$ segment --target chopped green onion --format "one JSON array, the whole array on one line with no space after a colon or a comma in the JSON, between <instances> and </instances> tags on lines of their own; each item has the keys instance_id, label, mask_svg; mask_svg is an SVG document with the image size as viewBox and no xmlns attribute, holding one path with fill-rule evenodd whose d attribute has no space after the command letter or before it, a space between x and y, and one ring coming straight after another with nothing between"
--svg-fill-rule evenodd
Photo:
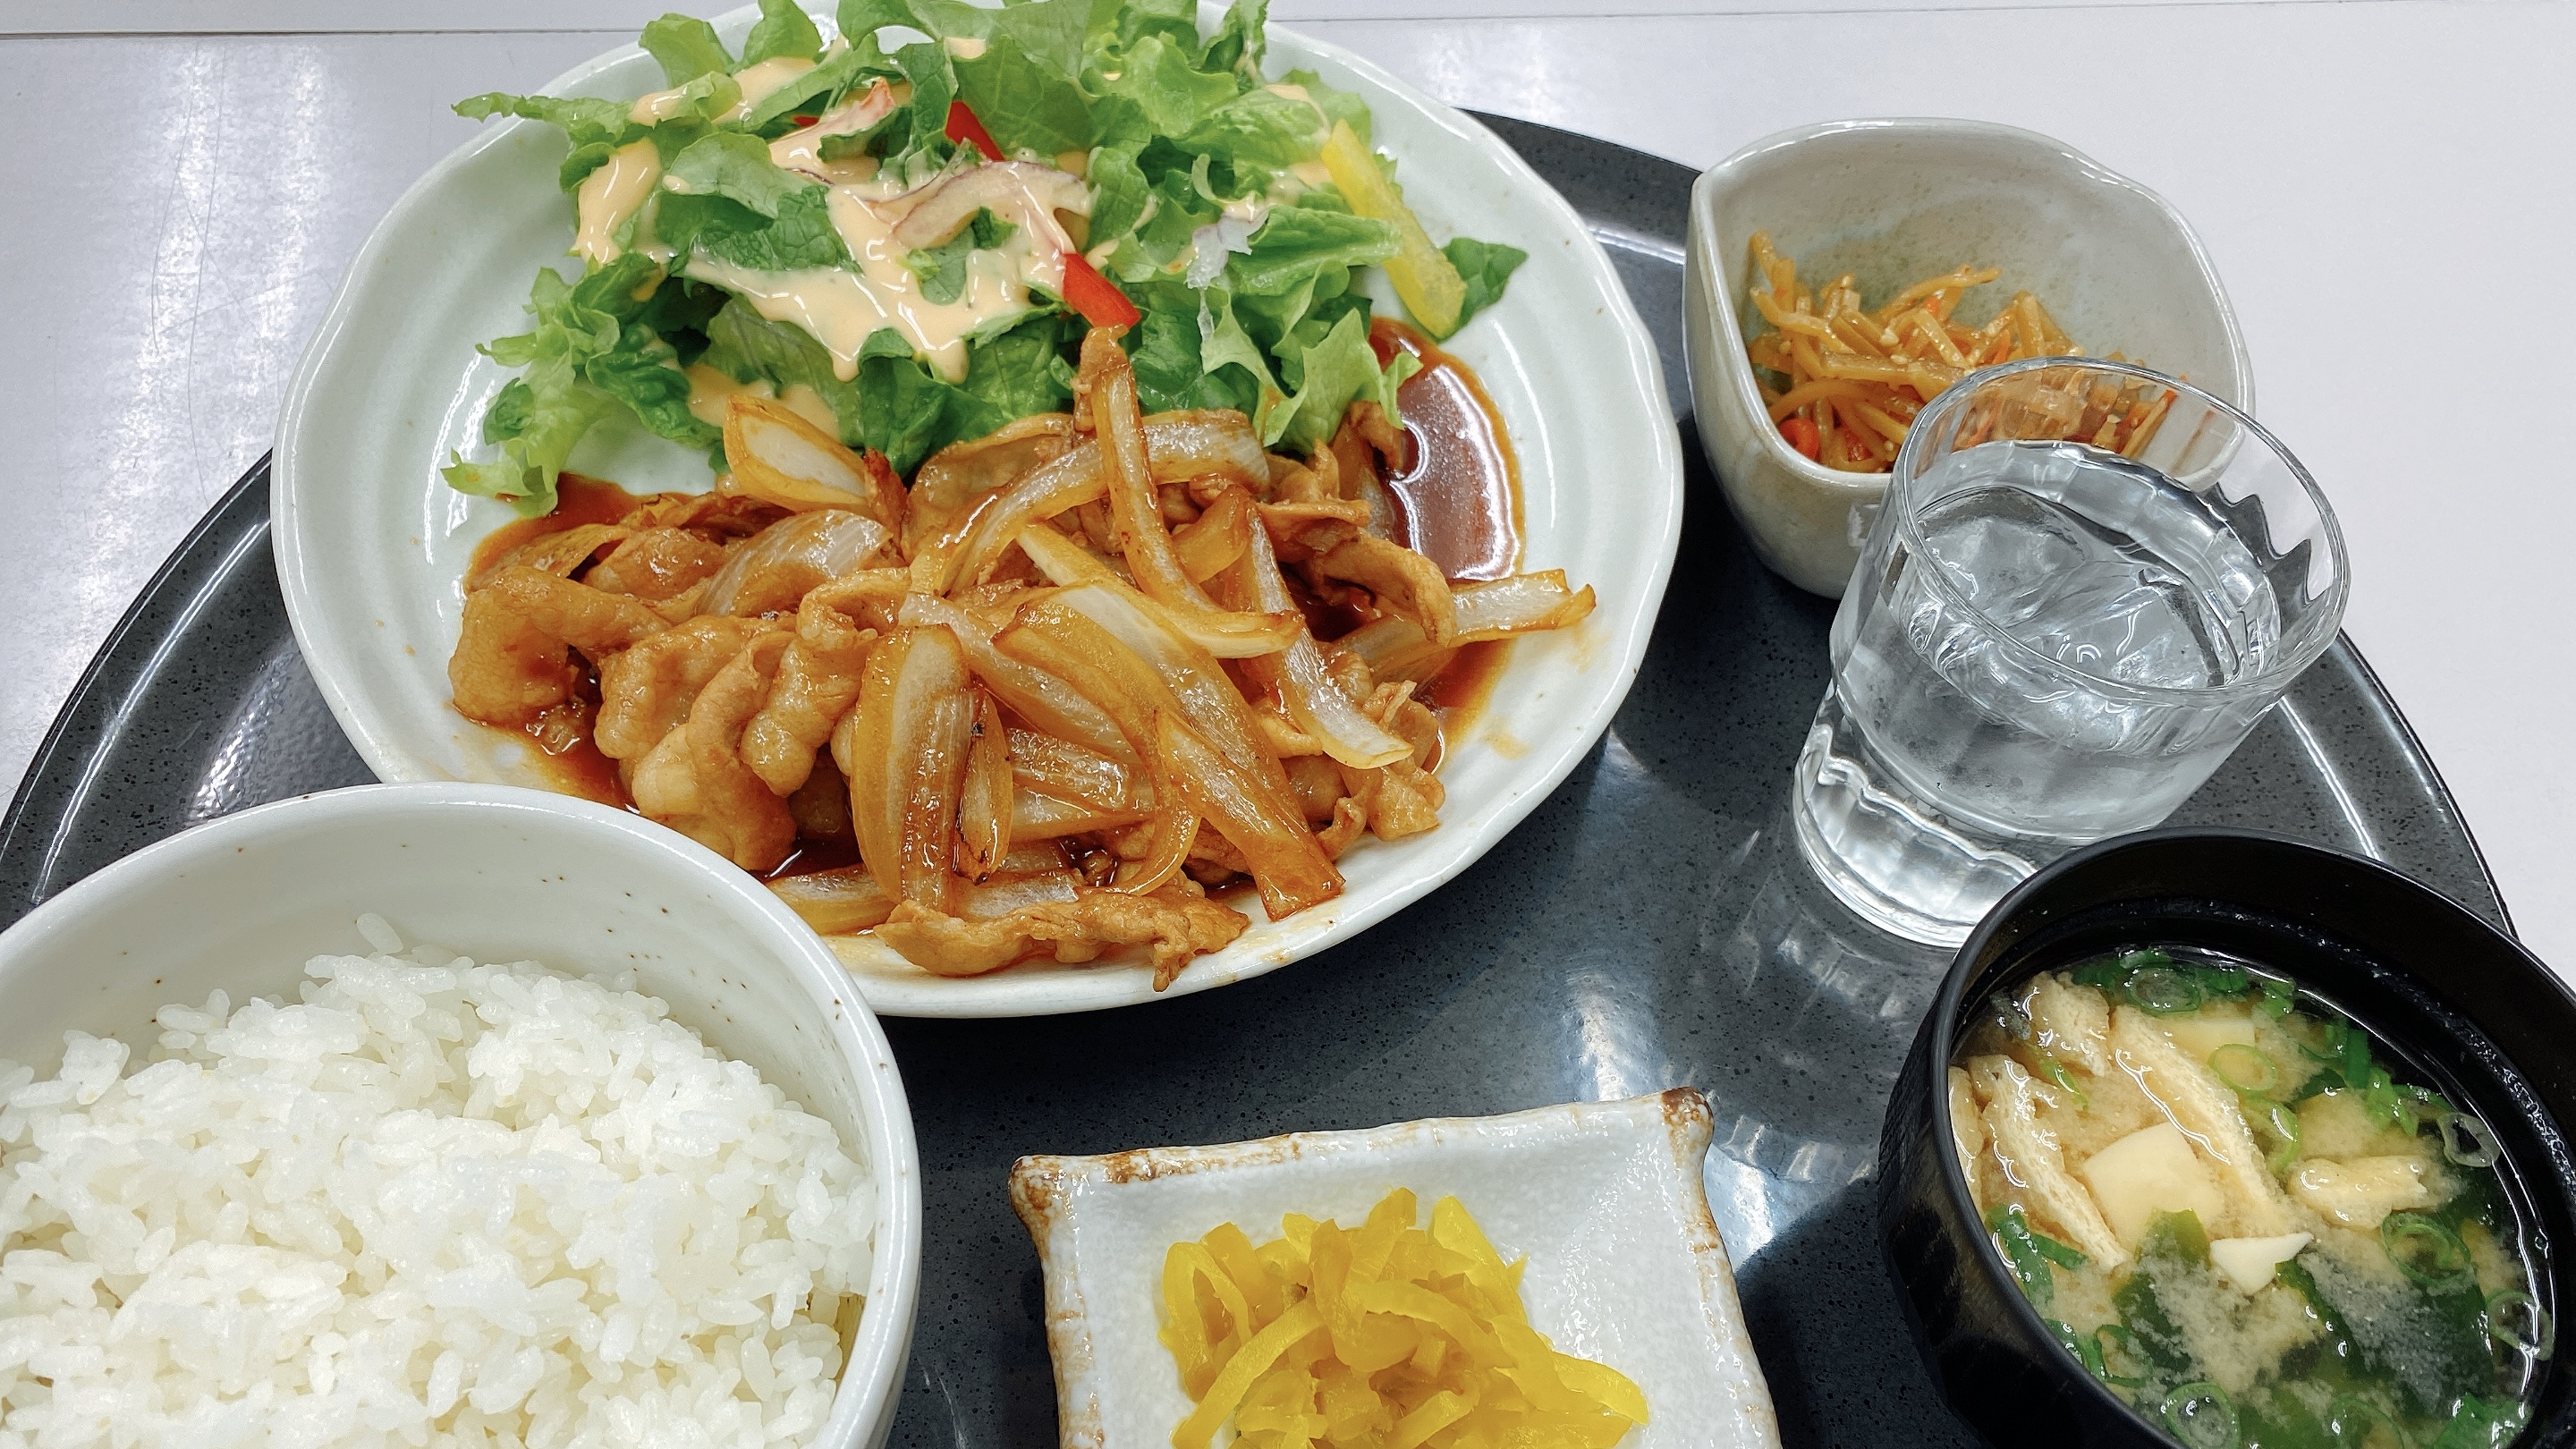
<instances>
[{"instance_id":1,"label":"chopped green onion","mask_svg":"<svg viewBox=\"0 0 2576 1449\"><path fill-rule=\"evenodd\" d=\"M2105 1374L2100 1347L2091 1338L2078 1335L2071 1325L2055 1318L2044 1318L2043 1323L2062 1348L2077 1357L2089 1373L2098 1379L2105 1379Z\"/></svg>"},{"instance_id":2,"label":"chopped green onion","mask_svg":"<svg viewBox=\"0 0 2576 1449\"><path fill-rule=\"evenodd\" d=\"M2089 1257L2080 1250L2034 1230L2030 1230L2030 1237L2035 1249L2042 1257L2059 1266L2072 1270L2080 1270L2089 1264Z\"/></svg>"},{"instance_id":3,"label":"chopped green onion","mask_svg":"<svg viewBox=\"0 0 2576 1449\"><path fill-rule=\"evenodd\" d=\"M2075 1085L2065 1065L2053 1057L2041 1054L2039 1058L2039 1075L2071 1096L2074 1108L2080 1111L2089 1110L2089 1097Z\"/></svg>"},{"instance_id":4,"label":"chopped green onion","mask_svg":"<svg viewBox=\"0 0 2576 1449\"><path fill-rule=\"evenodd\" d=\"M2302 1149L2300 1125L2296 1112L2286 1104L2271 1103L2265 1117L2266 1125L2281 1141L2266 1160L2271 1170L2277 1176L2283 1174L2300 1156Z\"/></svg>"},{"instance_id":5,"label":"chopped green onion","mask_svg":"<svg viewBox=\"0 0 2576 1449\"><path fill-rule=\"evenodd\" d=\"M2070 978L2074 984L2108 991L2119 988L2127 979L2128 971L2117 958L2102 958L2080 965L2070 972Z\"/></svg>"},{"instance_id":6,"label":"chopped green onion","mask_svg":"<svg viewBox=\"0 0 2576 1449\"><path fill-rule=\"evenodd\" d=\"M2491 1129L2480 1119L2459 1111L2444 1111L2437 1119L2446 1158L2454 1164L2471 1168L2490 1168L2499 1160L2501 1153Z\"/></svg>"},{"instance_id":7,"label":"chopped green onion","mask_svg":"<svg viewBox=\"0 0 2576 1449\"><path fill-rule=\"evenodd\" d=\"M2203 1002L2205 994L2200 983L2192 976L2169 966L2158 966L2141 970L2129 977L2124 988L2130 1000L2140 1008L2154 1015L2176 1015L2196 1009Z\"/></svg>"},{"instance_id":8,"label":"chopped green onion","mask_svg":"<svg viewBox=\"0 0 2576 1449\"><path fill-rule=\"evenodd\" d=\"M2279 1085L2281 1074L2279 1065L2269 1054L2256 1047L2242 1043L2227 1043L2214 1050L2207 1061L2211 1069L2229 1088L2243 1094L2259 1094L2269 1092Z\"/></svg>"},{"instance_id":9,"label":"chopped green onion","mask_svg":"<svg viewBox=\"0 0 2576 1449\"><path fill-rule=\"evenodd\" d=\"M2190 1449L2233 1449L2241 1443L2239 1424L2231 1400L2217 1384L2207 1381L2198 1381L2177 1387L2162 1404L2162 1418L2175 1439Z\"/></svg>"},{"instance_id":10,"label":"chopped green onion","mask_svg":"<svg viewBox=\"0 0 2576 1449\"><path fill-rule=\"evenodd\" d=\"M2088 1365L2103 1382L2115 1387L2134 1388L2143 1386L2147 1381L2146 1374L2124 1375L2111 1371L2110 1356L2114 1345L2123 1356L2126 1365L2143 1369L2147 1366L2146 1355L2138 1346L2134 1332L2125 1323L2107 1322L2096 1327L2093 1334L2093 1354L2087 1359Z\"/></svg>"},{"instance_id":11,"label":"chopped green onion","mask_svg":"<svg viewBox=\"0 0 2576 1449\"><path fill-rule=\"evenodd\" d=\"M2333 1435L2338 1449L2367 1449L2374 1429L2384 1428L2394 1449L2409 1449L2409 1440L2395 1420L2378 1404L2354 1394L2347 1393L2334 1399L2327 1416L2327 1427Z\"/></svg>"},{"instance_id":12,"label":"chopped green onion","mask_svg":"<svg viewBox=\"0 0 2576 1449\"><path fill-rule=\"evenodd\" d=\"M2554 1319L2528 1291L2507 1288L2489 1297L2485 1310L2489 1335L2499 1345L2539 1361L2547 1361L2554 1352Z\"/></svg>"},{"instance_id":13,"label":"chopped green onion","mask_svg":"<svg viewBox=\"0 0 2576 1449\"><path fill-rule=\"evenodd\" d=\"M2115 960L2116 967L2125 971L2134 971L2150 968L2174 966L2174 959L2164 949L2151 947L2125 952Z\"/></svg>"},{"instance_id":14,"label":"chopped green onion","mask_svg":"<svg viewBox=\"0 0 2576 1449\"><path fill-rule=\"evenodd\" d=\"M2239 996L2249 988L2252 979L2243 969L2235 967L2193 967L2192 972L2197 982L2205 993L2212 996Z\"/></svg>"},{"instance_id":15,"label":"chopped green onion","mask_svg":"<svg viewBox=\"0 0 2576 1449\"><path fill-rule=\"evenodd\" d=\"M2267 1019L2278 1020L2290 1011L2295 1002L2296 989L2289 982L2275 978L2264 977L2258 982L2262 995L2258 1008Z\"/></svg>"},{"instance_id":16,"label":"chopped green onion","mask_svg":"<svg viewBox=\"0 0 2576 1449\"><path fill-rule=\"evenodd\" d=\"M1984 1220L2026 1298L2036 1307L2044 1310L2053 1304L2054 1280L2049 1268L2052 1263L2071 1269L2082 1269L2090 1260L2079 1250L2032 1230L2020 1205L2006 1203L1989 1210Z\"/></svg>"},{"instance_id":17,"label":"chopped green onion","mask_svg":"<svg viewBox=\"0 0 2576 1449\"><path fill-rule=\"evenodd\" d=\"M2387 1256L2410 1280L2432 1292L2450 1292L2474 1282L2474 1271L2467 1247L2451 1228L2420 1214L2399 1212L2389 1214L2380 1224L2380 1237Z\"/></svg>"}]
</instances>

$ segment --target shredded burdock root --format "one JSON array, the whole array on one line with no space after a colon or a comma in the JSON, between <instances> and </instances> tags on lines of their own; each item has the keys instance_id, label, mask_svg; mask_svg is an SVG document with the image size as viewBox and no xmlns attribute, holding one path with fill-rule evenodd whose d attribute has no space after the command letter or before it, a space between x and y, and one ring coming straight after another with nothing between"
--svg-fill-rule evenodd
<instances>
[{"instance_id":1,"label":"shredded burdock root","mask_svg":"<svg viewBox=\"0 0 2576 1449\"><path fill-rule=\"evenodd\" d=\"M1354 1230L1288 1213L1279 1238L1256 1248L1233 1222L1168 1249L1161 1276L1161 1334L1194 1407L1170 1435L1175 1449L1206 1449L1229 1420L1239 1449L1301 1449L1318 1443L1383 1445L1398 1449L1607 1449L1649 1418L1645 1397L1634 1382L1607 1364L1560 1352L1528 1320L1518 1288L1525 1260L1506 1264L1456 1197L1436 1201L1428 1229L1418 1227L1414 1192L1397 1187Z\"/></svg>"},{"instance_id":2,"label":"shredded burdock root","mask_svg":"<svg viewBox=\"0 0 2576 1449\"><path fill-rule=\"evenodd\" d=\"M1749 301L1770 329L1747 339L1748 358L1769 377L1756 382L1770 420L1793 450L1840 472L1888 472L1918 410L1973 369L2033 358L2085 355L2032 293L2019 291L1984 324L1970 329L1955 316L1967 291L1999 279L2000 270L1964 265L1906 286L1875 310L1864 309L1855 274L1845 273L1815 290L1799 280L1795 263L1777 253L1767 232L1756 231L1748 241ZM2045 377L2050 368L2015 390L2020 412L2007 437L2073 439L2136 459L2150 441L2177 395L2169 388L2096 383L2070 387Z\"/></svg>"},{"instance_id":3,"label":"shredded burdock root","mask_svg":"<svg viewBox=\"0 0 2576 1449\"><path fill-rule=\"evenodd\" d=\"M1273 920L1341 894L1340 858L1365 834L1393 840L1437 826L1440 722L1416 694L1468 645L1577 623L1595 601L1556 570L1456 586L1396 536L1380 481L1401 464L1402 435L1373 403L1355 404L1335 440L1303 461L1266 454L1246 417L1228 410L1141 415L1126 354L1105 328L1085 340L1075 413L1031 417L928 458L907 489L877 453L858 454L774 400L734 396L724 434L731 470L707 496L648 496L621 519L546 532L477 568L449 675L458 711L490 726L526 730L551 753L594 745L633 807L756 873L822 934L870 933L926 971L963 977L1040 956L1077 964L1123 949L1149 952L1157 990L1249 924L1206 891L1247 877ZM1365 622L1340 638L1318 639L1309 606Z\"/></svg>"}]
</instances>

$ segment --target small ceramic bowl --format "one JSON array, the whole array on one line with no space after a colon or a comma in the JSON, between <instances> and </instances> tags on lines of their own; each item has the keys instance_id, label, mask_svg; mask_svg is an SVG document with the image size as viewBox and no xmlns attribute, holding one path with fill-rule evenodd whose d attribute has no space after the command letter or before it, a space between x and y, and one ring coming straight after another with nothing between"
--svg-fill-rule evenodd
<instances>
[{"instance_id":1,"label":"small ceramic bowl","mask_svg":"<svg viewBox=\"0 0 2576 1449\"><path fill-rule=\"evenodd\" d=\"M1945 1072L1964 1021L1992 992L2114 948L2150 942L2202 947L2275 969L2347 1010L2405 1060L2405 1074L2475 1111L2495 1133L2540 1241L2576 1244L2576 1172L2562 1124L2576 1121L2576 1000L2557 975L2507 935L2438 893L2372 861L2249 831L2162 830L2115 838L2060 859L2005 897L1963 946L1916 1037L1886 1117L1877 1175L1882 1232L1907 1315L1954 1411L2003 1449L2062 1449L2066 1446L2169 1446L2172 1441L2093 1378L2053 1337L2020 1291L1980 1220L1954 1150ZM2544 1363L2524 1443L2559 1445L2576 1436L2576 1379L2560 1357ZM2576 1281L2563 1250L2540 1267L2544 1306L2562 1312Z\"/></svg>"},{"instance_id":2,"label":"small ceramic bowl","mask_svg":"<svg viewBox=\"0 0 2576 1449\"><path fill-rule=\"evenodd\" d=\"M564 972L625 970L719 1052L748 1063L805 1109L828 1120L875 1178L877 1224L872 1278L828 1420L805 1443L817 1449L874 1449L887 1441L914 1323L922 1229L918 1157L904 1095L885 1036L829 950L762 886L686 838L608 807L501 786L394 784L308 796L229 815L156 844L81 881L0 934L0 1055L50 1074L60 1063L67 1028L125 1040L139 1065L157 1042L151 1016L164 1003L202 1001L219 986L233 997L294 1000L309 957L371 950L354 923L363 912L381 915L408 941L436 941L484 963L535 959Z\"/></svg>"},{"instance_id":3,"label":"small ceramic bowl","mask_svg":"<svg viewBox=\"0 0 2576 1449\"><path fill-rule=\"evenodd\" d=\"M1570 1104L1487 1118L1425 1120L1358 1131L1302 1133L1222 1146L1159 1148L1094 1157L1025 1157L1012 1169L1011 1200L1039 1248L1064 1449L1160 1449L1192 1409L1158 1329L1159 1286L1167 1249L1232 1221L1258 1243L1277 1237L1287 1211L1355 1227L1390 1189L1412 1188L1425 1221L1437 1197L1455 1194L1506 1259L1528 1256L1521 1289L1533 1325L1563 1351L1608 1362L1643 1391L1651 1420L1622 1439L1622 1449L1778 1449L1778 1431L1766 1385L1745 1331L1729 1261L1704 1197L1703 1160L1711 1135L1709 1108L1697 1090L1683 1088L1624 1101Z\"/></svg>"},{"instance_id":4,"label":"small ceramic bowl","mask_svg":"<svg viewBox=\"0 0 2576 1449\"><path fill-rule=\"evenodd\" d=\"M1968 294L1958 315L1980 325L2018 291L2030 290L2088 354L2115 353L2195 384L2249 413L2254 409L2250 367L2232 310L2200 242L2178 213L2152 192L2049 137L2007 126L1961 120L1890 119L1836 122L1779 133L1744 148L1702 175L1692 192L1687 259L1685 346L1700 438L1734 513L1768 566L1805 590L1839 598L1853 570L1886 477L1843 473L1804 458L1788 445L1769 418L1746 354L1746 337L1766 327L1747 299L1749 238L1761 229L1811 286L1850 271L1871 306L1916 280L1965 264L2000 268L2000 279Z\"/></svg>"}]
</instances>

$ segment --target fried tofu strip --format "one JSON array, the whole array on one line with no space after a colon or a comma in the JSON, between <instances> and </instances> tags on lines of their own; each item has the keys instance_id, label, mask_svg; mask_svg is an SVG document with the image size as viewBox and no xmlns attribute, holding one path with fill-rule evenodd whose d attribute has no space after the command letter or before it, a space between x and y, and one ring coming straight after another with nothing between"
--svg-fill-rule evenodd
<instances>
[{"instance_id":1,"label":"fried tofu strip","mask_svg":"<svg viewBox=\"0 0 2576 1449\"><path fill-rule=\"evenodd\" d=\"M2236 1104L2234 1094L2162 1032L2151 1017L2134 1007L2122 1006L2112 1010L2108 1044L2117 1068L2130 1075L2173 1123L2216 1168L2239 1212L2242 1236L2271 1236L2290 1230L2287 1204Z\"/></svg>"},{"instance_id":2,"label":"fried tofu strip","mask_svg":"<svg viewBox=\"0 0 2576 1449\"><path fill-rule=\"evenodd\" d=\"M2052 972L2035 977L2023 1005L2033 1027L2036 1044L2051 1056L2074 1064L2090 1075L2098 1075L2109 1069L2109 1004L2103 993L2092 987L2074 985Z\"/></svg>"},{"instance_id":3,"label":"fried tofu strip","mask_svg":"<svg viewBox=\"0 0 2576 1449\"><path fill-rule=\"evenodd\" d=\"M2088 1190L2068 1172L2056 1134L2039 1119L2041 1085L2022 1067L2005 1056L1984 1056L1967 1064L1971 1081L1984 1106L1984 1123L1995 1153L2008 1176L2023 1189L2035 1214L2099 1264L2112 1268L2128 1261L2129 1253L2104 1218Z\"/></svg>"},{"instance_id":4,"label":"fried tofu strip","mask_svg":"<svg viewBox=\"0 0 2576 1449\"><path fill-rule=\"evenodd\" d=\"M1973 1190L1977 1177L1977 1163L1987 1147L1988 1135L1969 1074L1964 1068L1953 1065L1947 1071L1948 1099L1954 1150L1963 1176Z\"/></svg>"}]
</instances>

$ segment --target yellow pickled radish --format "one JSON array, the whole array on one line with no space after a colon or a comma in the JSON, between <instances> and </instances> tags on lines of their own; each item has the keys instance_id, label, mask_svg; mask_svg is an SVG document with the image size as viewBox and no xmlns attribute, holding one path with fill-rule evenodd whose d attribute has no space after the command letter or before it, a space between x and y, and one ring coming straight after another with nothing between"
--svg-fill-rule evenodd
<instances>
[{"instance_id":1,"label":"yellow pickled radish","mask_svg":"<svg viewBox=\"0 0 2576 1449\"><path fill-rule=\"evenodd\" d=\"M1508 1443L1526 1449L1605 1449L1648 1418L1644 1395L1633 1381L1606 1364L1559 1352L1527 1320L1518 1287L1524 1260L1506 1263L1455 1197L1433 1203L1428 1229L1418 1225L1415 1195L1399 1187L1380 1201L1356 1229L1288 1214L1280 1239L1256 1246L1231 1222L1169 1249L1162 1278L1163 1334L1194 1409L1172 1432L1175 1449L1206 1449L1230 1419L1239 1449L1313 1449L1320 1439L1375 1442L1393 1449L1448 1449L1452 1445Z\"/></svg>"}]
</instances>

